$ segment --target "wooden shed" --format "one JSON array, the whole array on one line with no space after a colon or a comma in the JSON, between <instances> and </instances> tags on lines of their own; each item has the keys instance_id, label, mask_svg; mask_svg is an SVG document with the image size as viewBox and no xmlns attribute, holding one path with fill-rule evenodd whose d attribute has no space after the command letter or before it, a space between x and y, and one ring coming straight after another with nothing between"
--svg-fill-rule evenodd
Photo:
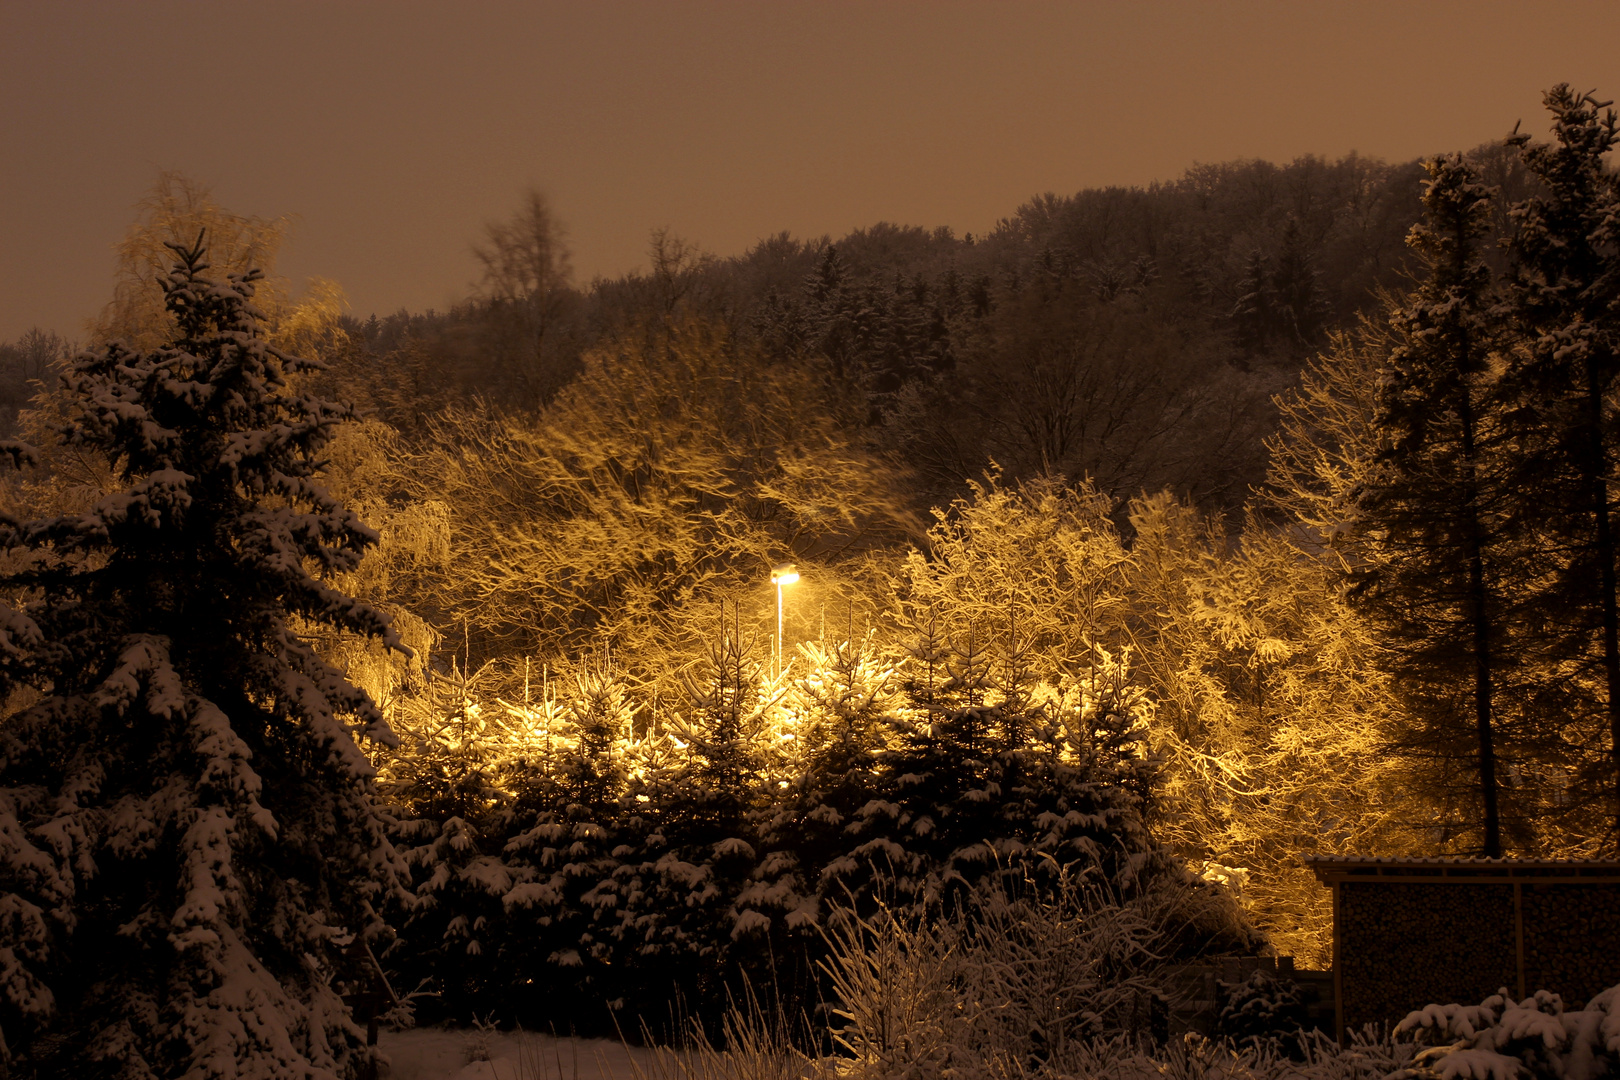
<instances>
[{"instance_id":1,"label":"wooden shed","mask_svg":"<svg viewBox=\"0 0 1620 1080\"><path fill-rule=\"evenodd\" d=\"M1598 991L1620 982L1620 862L1459 858L1310 858L1304 860L1333 894L1335 1035L1364 1026L1398 1022L1408 1012L1431 1003L1476 1003L1504 986L1519 999L1541 988L1558 993L1570 1008L1579 1007Z\"/></svg>"}]
</instances>

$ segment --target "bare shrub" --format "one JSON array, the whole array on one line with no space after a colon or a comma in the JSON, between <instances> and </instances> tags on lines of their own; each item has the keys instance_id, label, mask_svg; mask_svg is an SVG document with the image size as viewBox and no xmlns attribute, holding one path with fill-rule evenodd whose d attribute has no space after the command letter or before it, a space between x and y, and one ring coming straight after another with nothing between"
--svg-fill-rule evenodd
<instances>
[{"instance_id":1,"label":"bare shrub","mask_svg":"<svg viewBox=\"0 0 1620 1080\"><path fill-rule=\"evenodd\" d=\"M996 883L982 889L951 917L931 920L910 917L883 906L869 917L845 909L826 932L831 955L822 966L839 1001L834 1042L852 1058L852 1075L888 1078L914 1075L1019 1076L1046 1068L1066 1073L1086 1048L1099 1040L1146 1037L1154 1001L1169 1003L1169 965L1187 957L1177 948L1194 926L1202 940L1231 940L1230 934L1209 934L1212 924L1239 919L1228 899L1188 878L1167 875L1156 887L1124 897L1093 881L1060 871L1058 885L1039 890L1031 882L1015 890Z\"/></svg>"}]
</instances>

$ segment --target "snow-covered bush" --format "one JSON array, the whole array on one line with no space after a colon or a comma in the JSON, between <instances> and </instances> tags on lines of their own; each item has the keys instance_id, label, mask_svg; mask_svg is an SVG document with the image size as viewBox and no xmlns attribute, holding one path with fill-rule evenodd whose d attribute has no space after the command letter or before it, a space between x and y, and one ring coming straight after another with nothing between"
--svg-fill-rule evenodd
<instances>
[{"instance_id":1,"label":"snow-covered bush","mask_svg":"<svg viewBox=\"0 0 1620 1080\"><path fill-rule=\"evenodd\" d=\"M1299 1039L1308 1020L1298 984L1291 979L1275 975L1263 969L1257 969L1247 979L1232 983L1221 982L1218 987L1218 1013L1213 1033L1241 1047L1265 1046L1291 1054L1299 1051Z\"/></svg>"},{"instance_id":2,"label":"snow-covered bush","mask_svg":"<svg viewBox=\"0 0 1620 1080\"><path fill-rule=\"evenodd\" d=\"M1620 984L1596 994L1583 1010L1566 1011L1559 995L1544 990L1515 1003L1505 987L1476 1006L1433 1004L1409 1014L1396 1028L1396 1035L1409 1037L1426 1048L1419 1051L1408 1076L1448 1080L1597 1080L1620 1073L1620 988Z\"/></svg>"},{"instance_id":3,"label":"snow-covered bush","mask_svg":"<svg viewBox=\"0 0 1620 1080\"><path fill-rule=\"evenodd\" d=\"M357 741L394 742L374 703L313 650L300 628L315 625L396 642L384 617L313 575L351 571L376 535L313 480L322 444L346 411L288 388L288 377L308 366L267 344L253 299L256 272L210 279L201 236L161 281L174 333L162 347L138 352L116 343L75 358L63 375L72 408L60 433L78 453L105 461L121 487L79 514L2 525L7 606L0 610L0 687L13 711L0 722L0 1018L13 1076L335 1078L355 1075L365 1064L364 1036L333 987L351 940L386 934L378 909L403 891L406 869L388 839L389 822L372 801L373 770Z\"/></svg>"}]
</instances>

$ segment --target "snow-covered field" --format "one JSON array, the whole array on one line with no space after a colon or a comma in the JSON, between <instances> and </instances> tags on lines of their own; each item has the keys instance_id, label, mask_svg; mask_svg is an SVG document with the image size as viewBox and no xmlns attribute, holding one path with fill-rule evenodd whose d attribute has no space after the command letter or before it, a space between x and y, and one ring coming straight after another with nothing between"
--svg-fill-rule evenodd
<instances>
[{"instance_id":1,"label":"snow-covered field","mask_svg":"<svg viewBox=\"0 0 1620 1080\"><path fill-rule=\"evenodd\" d=\"M521 1032L482 1032L466 1029L429 1029L380 1033L380 1045L391 1061L390 1080L644 1080L656 1076L652 1052L611 1040L560 1038ZM487 1060L469 1060L469 1052L481 1057L487 1053Z\"/></svg>"}]
</instances>

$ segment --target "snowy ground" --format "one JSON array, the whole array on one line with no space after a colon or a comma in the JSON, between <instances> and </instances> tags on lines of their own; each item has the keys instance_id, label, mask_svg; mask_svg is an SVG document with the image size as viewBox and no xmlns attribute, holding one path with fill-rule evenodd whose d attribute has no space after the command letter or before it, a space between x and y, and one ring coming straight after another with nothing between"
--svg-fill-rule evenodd
<instances>
[{"instance_id":1,"label":"snowy ground","mask_svg":"<svg viewBox=\"0 0 1620 1080\"><path fill-rule=\"evenodd\" d=\"M657 1075L651 1051L608 1040L560 1038L519 1032L493 1032L485 1034L469 1029L429 1029L380 1033L380 1046L391 1059L390 1080L650 1080ZM469 1053L487 1056L487 1060L469 1060Z\"/></svg>"}]
</instances>

